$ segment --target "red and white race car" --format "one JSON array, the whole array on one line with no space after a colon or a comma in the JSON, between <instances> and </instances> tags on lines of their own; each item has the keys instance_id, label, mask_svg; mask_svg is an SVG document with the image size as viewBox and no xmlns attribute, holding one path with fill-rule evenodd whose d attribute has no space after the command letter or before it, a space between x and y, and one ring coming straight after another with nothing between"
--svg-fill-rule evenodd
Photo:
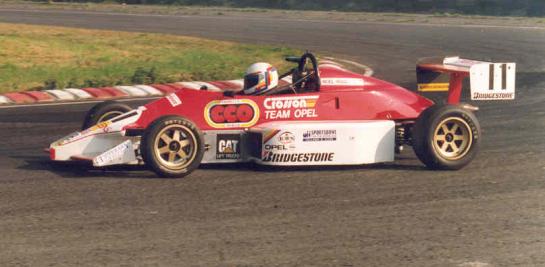
<instances>
[{"instance_id":1,"label":"red and white race car","mask_svg":"<svg viewBox=\"0 0 545 267\"><path fill-rule=\"evenodd\" d=\"M453 58L423 60L417 65L419 91L448 91L448 104L435 104L429 99L396 85L371 77L367 77L331 64L318 65L315 55L308 53L299 58L288 58L289 61L298 62L298 66L280 77L292 77L293 82L262 95L243 95L232 91L212 92L203 87L199 90L181 90L133 110L122 104L110 101L99 104L88 112L82 131L71 134L51 144L49 150L51 159L57 161L87 160L97 167L122 164L144 164L163 177L184 177L203 163L230 163L254 161L258 164L284 166L309 165L346 165L369 164L394 161L394 155L404 145L412 146L418 158L428 167L434 169L460 169L469 163L477 152L481 137L480 126L473 112L475 107L459 103L464 77L471 77L471 97L476 100L513 99L515 88L515 63L492 63Z\"/></svg>"}]
</instances>

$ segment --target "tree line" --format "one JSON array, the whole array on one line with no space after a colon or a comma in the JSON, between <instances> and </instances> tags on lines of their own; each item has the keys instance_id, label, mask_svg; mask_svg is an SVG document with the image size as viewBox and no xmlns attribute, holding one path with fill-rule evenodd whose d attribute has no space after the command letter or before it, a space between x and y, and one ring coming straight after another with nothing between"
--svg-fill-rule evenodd
<instances>
[{"instance_id":1,"label":"tree line","mask_svg":"<svg viewBox=\"0 0 545 267\"><path fill-rule=\"evenodd\" d=\"M482 15L513 16L545 16L545 0L113 0L117 2L129 4L152 4L185 5L216 6L270 8L279 9L322 10L355 11L382 12L402 12L435 13L439 12L446 13L456 13ZM59 0L67 2L88 2L90 1L68 0ZM105 0L90 0L93 2L102 2Z\"/></svg>"}]
</instances>

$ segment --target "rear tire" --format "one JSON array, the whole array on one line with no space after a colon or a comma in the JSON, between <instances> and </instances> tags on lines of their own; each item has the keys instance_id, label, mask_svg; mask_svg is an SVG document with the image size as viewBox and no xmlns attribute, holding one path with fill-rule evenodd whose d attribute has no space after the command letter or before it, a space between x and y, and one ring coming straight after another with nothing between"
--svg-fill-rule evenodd
<instances>
[{"instance_id":1,"label":"rear tire","mask_svg":"<svg viewBox=\"0 0 545 267\"><path fill-rule=\"evenodd\" d=\"M200 164L202 160L204 152L204 144L203 135L194 123L182 117L176 116L165 116L152 123L145 132L142 138L140 148L143 159L147 166L157 174L162 177L169 178L181 178L193 172Z\"/></svg>"},{"instance_id":2,"label":"rear tire","mask_svg":"<svg viewBox=\"0 0 545 267\"><path fill-rule=\"evenodd\" d=\"M436 105L429 108L422 113L417 120L413 129L413 148L418 158L430 169L443 170L457 170L462 168L471 162L477 153L479 148L481 136L480 126L477 119L473 113L457 106L449 105Z\"/></svg>"},{"instance_id":3,"label":"rear tire","mask_svg":"<svg viewBox=\"0 0 545 267\"><path fill-rule=\"evenodd\" d=\"M128 105L122 104L116 101L105 101L94 106L88 111L86 115L82 126L82 130L87 129L99 123L110 120L116 117L132 110Z\"/></svg>"}]
</instances>

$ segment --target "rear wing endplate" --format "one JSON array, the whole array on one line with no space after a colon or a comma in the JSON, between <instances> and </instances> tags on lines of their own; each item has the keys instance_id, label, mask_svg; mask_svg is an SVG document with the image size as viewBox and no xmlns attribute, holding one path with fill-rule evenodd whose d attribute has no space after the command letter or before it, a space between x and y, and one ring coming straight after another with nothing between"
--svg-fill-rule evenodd
<instances>
[{"instance_id":1,"label":"rear wing endplate","mask_svg":"<svg viewBox=\"0 0 545 267\"><path fill-rule=\"evenodd\" d=\"M515 89L516 63L495 63L464 59L457 57L447 57L445 58L427 58L419 60L417 67L417 76L418 90L424 92L431 92L448 91L448 103L453 104L459 103L460 99L463 81L466 77L470 77L471 100L511 100L515 98Z\"/></svg>"}]
</instances>

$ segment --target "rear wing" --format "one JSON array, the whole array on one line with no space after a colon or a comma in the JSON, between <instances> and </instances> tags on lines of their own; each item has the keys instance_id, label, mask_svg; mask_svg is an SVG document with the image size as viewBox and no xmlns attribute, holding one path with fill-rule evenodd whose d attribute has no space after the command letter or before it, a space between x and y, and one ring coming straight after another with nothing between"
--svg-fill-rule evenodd
<instances>
[{"instance_id":1,"label":"rear wing","mask_svg":"<svg viewBox=\"0 0 545 267\"><path fill-rule=\"evenodd\" d=\"M515 89L516 63L495 63L464 59L457 57L447 57L445 58L427 58L419 60L417 67L417 76L418 90L424 92L431 92L448 91L448 104L454 104L459 103L462 89L463 82L466 77L470 77L471 100L511 100L515 98Z\"/></svg>"}]
</instances>

